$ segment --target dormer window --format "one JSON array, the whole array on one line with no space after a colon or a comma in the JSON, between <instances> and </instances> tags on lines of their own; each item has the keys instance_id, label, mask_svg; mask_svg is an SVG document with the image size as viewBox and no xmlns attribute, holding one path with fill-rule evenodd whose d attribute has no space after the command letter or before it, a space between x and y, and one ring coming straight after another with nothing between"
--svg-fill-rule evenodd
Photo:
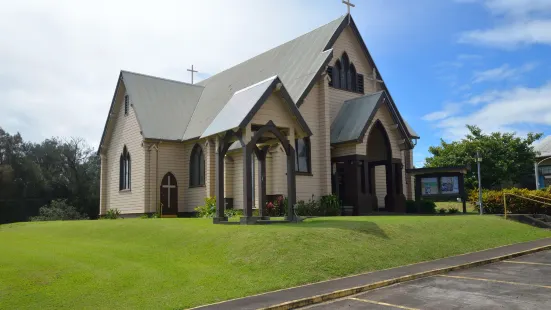
<instances>
[{"instance_id":1,"label":"dormer window","mask_svg":"<svg viewBox=\"0 0 551 310\"><path fill-rule=\"evenodd\" d=\"M334 66L329 66L327 69L327 73L330 78L329 86L339 89L344 90L361 93L363 94L364 90L363 75L357 73L356 69L353 63L351 63L347 54L343 53L342 57L336 61Z\"/></svg>"},{"instance_id":2,"label":"dormer window","mask_svg":"<svg viewBox=\"0 0 551 310\"><path fill-rule=\"evenodd\" d=\"M124 114L127 115L128 115L129 111L129 97L130 96L126 95L124 97Z\"/></svg>"}]
</instances>

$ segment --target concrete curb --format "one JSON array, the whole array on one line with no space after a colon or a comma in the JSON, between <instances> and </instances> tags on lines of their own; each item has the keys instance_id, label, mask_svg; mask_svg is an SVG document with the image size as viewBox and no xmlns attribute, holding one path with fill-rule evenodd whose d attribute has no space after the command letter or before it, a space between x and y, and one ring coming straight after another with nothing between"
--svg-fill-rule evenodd
<instances>
[{"instance_id":1,"label":"concrete curb","mask_svg":"<svg viewBox=\"0 0 551 310\"><path fill-rule=\"evenodd\" d=\"M441 274L453 271L465 269L480 266L534 253L551 249L551 245L548 245L523 251L472 262L443 268L430 270L386 280L355 287L347 289L339 290L333 292L295 300L263 308L260 309L265 310L286 310L298 308L333 300L380 288L391 285L404 282L427 277Z\"/></svg>"}]
</instances>

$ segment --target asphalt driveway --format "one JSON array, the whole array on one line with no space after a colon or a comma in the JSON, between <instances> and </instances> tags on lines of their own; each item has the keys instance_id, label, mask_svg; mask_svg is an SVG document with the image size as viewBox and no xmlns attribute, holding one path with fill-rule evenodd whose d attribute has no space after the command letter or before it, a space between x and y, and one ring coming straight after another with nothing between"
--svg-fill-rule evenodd
<instances>
[{"instance_id":1,"label":"asphalt driveway","mask_svg":"<svg viewBox=\"0 0 551 310\"><path fill-rule=\"evenodd\" d=\"M307 307L309 309L426 309L551 309L551 251L545 251L501 262L407 282L363 293L350 297L326 303Z\"/></svg>"}]
</instances>

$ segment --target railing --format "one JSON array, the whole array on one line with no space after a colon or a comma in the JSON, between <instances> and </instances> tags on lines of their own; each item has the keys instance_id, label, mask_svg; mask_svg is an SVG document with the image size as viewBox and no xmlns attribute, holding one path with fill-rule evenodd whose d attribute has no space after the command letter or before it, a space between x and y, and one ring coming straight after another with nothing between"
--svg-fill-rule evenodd
<instances>
[{"instance_id":1,"label":"railing","mask_svg":"<svg viewBox=\"0 0 551 310\"><path fill-rule=\"evenodd\" d=\"M507 203L506 196L514 196L519 198L528 200L546 205L551 206L551 198L549 198L533 195L526 195L532 197L539 199L545 200L549 201L547 202L539 201L535 199L523 196L510 193L505 193L503 194L504 208L504 218L507 219Z\"/></svg>"}]
</instances>

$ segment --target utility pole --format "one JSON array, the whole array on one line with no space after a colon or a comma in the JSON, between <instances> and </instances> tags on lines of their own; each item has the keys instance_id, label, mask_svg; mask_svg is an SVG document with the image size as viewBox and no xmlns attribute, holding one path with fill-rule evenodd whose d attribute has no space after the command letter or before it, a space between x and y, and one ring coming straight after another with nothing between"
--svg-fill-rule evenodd
<instances>
[{"instance_id":1,"label":"utility pole","mask_svg":"<svg viewBox=\"0 0 551 310\"><path fill-rule=\"evenodd\" d=\"M476 158L477 162L478 176L479 197L479 201L480 215L483 215L483 210L482 195L481 176L481 168L480 166L482 159L480 156L479 150L477 150Z\"/></svg>"}]
</instances>

